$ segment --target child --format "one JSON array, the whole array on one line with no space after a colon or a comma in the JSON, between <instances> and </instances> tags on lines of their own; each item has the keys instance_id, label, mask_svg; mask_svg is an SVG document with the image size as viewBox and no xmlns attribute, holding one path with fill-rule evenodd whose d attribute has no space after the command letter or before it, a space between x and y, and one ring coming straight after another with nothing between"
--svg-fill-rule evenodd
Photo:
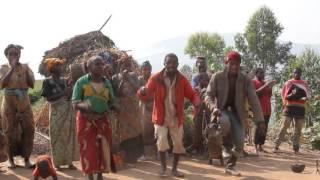
<instances>
[{"instance_id":1,"label":"child","mask_svg":"<svg viewBox=\"0 0 320 180\"><path fill-rule=\"evenodd\" d=\"M38 156L35 163L35 170L33 172L34 180L38 180L40 176L42 178L46 178L50 176L51 176L53 180L58 180L56 172L53 167L52 162L52 160L50 156L46 155L41 155L43 156Z\"/></svg>"}]
</instances>

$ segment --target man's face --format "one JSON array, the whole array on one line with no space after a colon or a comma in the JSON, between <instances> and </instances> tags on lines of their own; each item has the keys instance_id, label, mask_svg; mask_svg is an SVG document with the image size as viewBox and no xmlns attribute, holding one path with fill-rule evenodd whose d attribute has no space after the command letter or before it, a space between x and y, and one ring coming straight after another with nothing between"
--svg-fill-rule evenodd
<instances>
[{"instance_id":1,"label":"man's face","mask_svg":"<svg viewBox=\"0 0 320 180\"><path fill-rule=\"evenodd\" d=\"M91 73L98 76L102 76L105 65L105 64L102 59L96 58L98 59L92 60L94 61L90 63L89 68L90 73Z\"/></svg>"},{"instance_id":2,"label":"man's face","mask_svg":"<svg viewBox=\"0 0 320 180\"><path fill-rule=\"evenodd\" d=\"M229 74L233 75L237 75L240 70L240 62L236 60L229 60L227 64L228 72Z\"/></svg>"},{"instance_id":3,"label":"man's face","mask_svg":"<svg viewBox=\"0 0 320 180\"><path fill-rule=\"evenodd\" d=\"M164 64L166 73L171 74L173 74L177 72L177 68L179 64L178 65L178 60L176 58L168 56L167 58L166 56L165 62Z\"/></svg>"},{"instance_id":4,"label":"man's face","mask_svg":"<svg viewBox=\"0 0 320 180\"><path fill-rule=\"evenodd\" d=\"M10 48L8 51L7 56L7 58L10 64L15 62L16 63L19 61L20 57L20 51L18 49L14 48Z\"/></svg>"},{"instance_id":5,"label":"man's face","mask_svg":"<svg viewBox=\"0 0 320 180\"><path fill-rule=\"evenodd\" d=\"M262 69L259 69L256 74L257 79L261 81L262 79L263 81L265 77L264 72Z\"/></svg>"},{"instance_id":6,"label":"man's face","mask_svg":"<svg viewBox=\"0 0 320 180\"><path fill-rule=\"evenodd\" d=\"M298 69L295 69L293 73L293 78L297 80L301 79L302 72Z\"/></svg>"},{"instance_id":7,"label":"man's face","mask_svg":"<svg viewBox=\"0 0 320 180\"><path fill-rule=\"evenodd\" d=\"M197 66L199 73L206 72L207 68L207 64L205 60L201 59L199 59L197 63Z\"/></svg>"}]
</instances>

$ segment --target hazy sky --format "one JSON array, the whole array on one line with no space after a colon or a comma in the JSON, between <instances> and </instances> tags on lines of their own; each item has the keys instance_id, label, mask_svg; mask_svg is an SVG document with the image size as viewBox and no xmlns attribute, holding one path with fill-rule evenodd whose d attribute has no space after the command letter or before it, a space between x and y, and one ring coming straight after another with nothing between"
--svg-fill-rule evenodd
<instances>
[{"instance_id":1,"label":"hazy sky","mask_svg":"<svg viewBox=\"0 0 320 180\"><path fill-rule=\"evenodd\" d=\"M99 29L110 14L114 15L102 32L111 38L120 49L131 50L134 57L137 58L150 54L147 49L158 42L164 40L177 36L186 35L199 31L205 31L221 33L230 33L243 32L250 16L262 5L267 5L275 14L278 20L285 28L280 38L282 40L310 44L320 44L320 12L319 10L320 4L319 0L245 0L158 0L158 1L152 0L0 0L0 48L1 52L0 59L0 64L8 62L2 52L9 43L21 44L25 48L22 53L21 61L29 63L36 74L39 64L45 51L57 46L62 41L76 35Z\"/></svg>"}]
</instances>

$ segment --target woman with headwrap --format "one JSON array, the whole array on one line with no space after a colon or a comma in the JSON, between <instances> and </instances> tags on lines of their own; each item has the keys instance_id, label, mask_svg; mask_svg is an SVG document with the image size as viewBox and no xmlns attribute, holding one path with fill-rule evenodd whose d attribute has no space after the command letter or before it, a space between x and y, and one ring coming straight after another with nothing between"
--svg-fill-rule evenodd
<instances>
[{"instance_id":1,"label":"woman with headwrap","mask_svg":"<svg viewBox=\"0 0 320 180\"><path fill-rule=\"evenodd\" d=\"M78 160L78 151L76 137L75 116L70 99L72 90L68 84L65 78L61 77L63 68L65 61L57 58L50 58L45 60L46 65L49 72L50 72L51 76L43 81L41 96L46 98L50 105L49 115L50 119L50 126L49 130L50 134L51 151L52 155L53 163L57 170L61 170L61 165L68 165L70 169L76 169L72 162Z\"/></svg>"},{"instance_id":2,"label":"woman with headwrap","mask_svg":"<svg viewBox=\"0 0 320 180\"><path fill-rule=\"evenodd\" d=\"M23 64L19 62L22 46L10 44L5 50L4 53L10 63L0 66L0 89L4 89L4 94L1 111L1 115L3 120L3 126L4 132L8 141L9 148L8 153L10 168L15 168L16 166L14 162L14 156L21 155L24 159L26 169L32 167L32 166L29 160L33 147L34 129L33 113L31 107L28 94L27 95L28 88L33 88L34 84L34 77L33 73L27 64Z\"/></svg>"},{"instance_id":3,"label":"woman with headwrap","mask_svg":"<svg viewBox=\"0 0 320 180\"><path fill-rule=\"evenodd\" d=\"M119 105L119 109L117 115L120 125L120 150L123 150L125 153L125 161L131 164L136 162L137 160L143 153L142 127L141 122L141 115L139 107L139 102L136 93L140 85L138 77L132 70L132 66L131 61L125 59L121 59L118 61L120 69L120 72L112 77L113 86L115 89L115 93L118 98Z\"/></svg>"},{"instance_id":4,"label":"woman with headwrap","mask_svg":"<svg viewBox=\"0 0 320 180\"><path fill-rule=\"evenodd\" d=\"M103 77L103 67L104 63L102 58L99 56L92 56L87 63L89 73L78 79L74 87L72 98L74 108L78 111L76 116L77 132L78 141L80 146L80 160L83 172L87 175L89 180L93 180L93 174L97 174L97 180L103 180L102 173L110 172L112 163L111 153L112 135L112 131L109 124L108 115L108 111L114 98L113 91L111 84L108 80Z\"/></svg>"}]
</instances>

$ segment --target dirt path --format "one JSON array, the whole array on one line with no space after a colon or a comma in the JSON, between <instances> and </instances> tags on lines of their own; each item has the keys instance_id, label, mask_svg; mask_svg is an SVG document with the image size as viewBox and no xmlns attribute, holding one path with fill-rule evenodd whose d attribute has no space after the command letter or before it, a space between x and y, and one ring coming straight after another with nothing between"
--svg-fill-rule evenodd
<instances>
[{"instance_id":1,"label":"dirt path","mask_svg":"<svg viewBox=\"0 0 320 180\"><path fill-rule=\"evenodd\" d=\"M181 162L179 165L180 170L187 176L184 179L196 180L229 179L239 179L244 180L248 179L267 180L296 180L320 180L320 175L315 174L316 167L315 166L315 160L320 158L320 153L307 150L302 150L302 155L295 156L290 150L289 146L283 144L281 153L277 154L267 153L262 154L258 157L250 156L252 157L241 158L236 168L242 172L242 177L232 177L225 174L224 167L208 165L207 162L195 157L183 157ZM159 167L159 161L144 161L136 164L136 167L120 171L116 174L108 174L104 175L105 179L110 180L139 180L143 179L150 180L158 179L157 174ZM0 173L0 180L16 180L21 179L23 180L32 179L31 172L33 171L20 168L14 170L10 170L5 167L0 168L6 171L5 173ZM80 171L74 171L66 170L59 173L59 180L85 179L83 175ZM302 163L306 164L306 168L304 172L300 174L294 173L290 170L290 164L294 163L297 159ZM253 152L253 148L247 145L246 149L251 153ZM268 144L265 149L271 153L271 148ZM175 178L169 177L165 179L177 179ZM168 164L171 165L171 158ZM78 162L76 167L79 167ZM1 166L5 165L3 162Z\"/></svg>"}]
</instances>

